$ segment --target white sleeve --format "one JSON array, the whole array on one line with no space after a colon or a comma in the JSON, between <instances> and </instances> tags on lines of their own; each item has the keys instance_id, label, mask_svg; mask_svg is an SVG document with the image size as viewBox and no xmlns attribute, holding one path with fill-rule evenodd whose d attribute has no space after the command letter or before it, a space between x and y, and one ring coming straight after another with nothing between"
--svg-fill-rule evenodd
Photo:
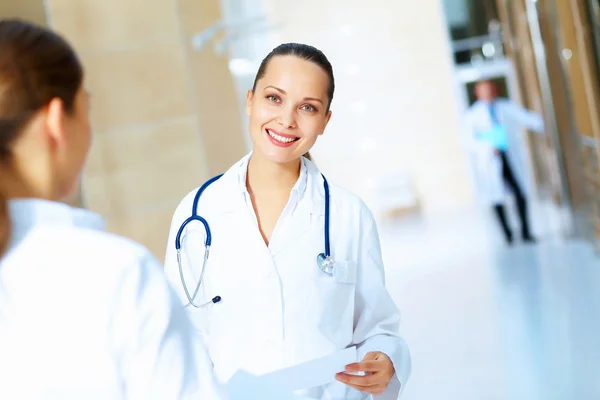
<instances>
[{"instance_id":1,"label":"white sleeve","mask_svg":"<svg viewBox=\"0 0 600 400\"><path fill-rule=\"evenodd\" d=\"M164 278L158 263L149 253L138 259L134 268L129 268L123 274L120 286L115 294L116 304L110 328L115 352L120 366L120 372L126 399L219 399L218 389L212 380L211 368L207 353L203 347L194 346L191 327L183 308L179 305L172 290Z\"/></svg>"},{"instance_id":2,"label":"white sleeve","mask_svg":"<svg viewBox=\"0 0 600 400\"><path fill-rule=\"evenodd\" d=\"M539 114L531 111L514 102L508 102L507 105L511 116L520 126L540 134L544 134L544 122L543 117Z\"/></svg>"},{"instance_id":3,"label":"white sleeve","mask_svg":"<svg viewBox=\"0 0 600 400\"><path fill-rule=\"evenodd\" d=\"M353 340L358 349L358 359L361 360L367 353L377 351L382 352L390 357L395 367L396 373L385 392L374 399L396 400L404 388L411 373L411 357L407 344L399 334L400 320L400 313L385 286L385 277L379 237L373 216L365 205L364 218L365 226L363 226L360 241L363 244L360 251L355 304L355 324Z\"/></svg>"}]
</instances>

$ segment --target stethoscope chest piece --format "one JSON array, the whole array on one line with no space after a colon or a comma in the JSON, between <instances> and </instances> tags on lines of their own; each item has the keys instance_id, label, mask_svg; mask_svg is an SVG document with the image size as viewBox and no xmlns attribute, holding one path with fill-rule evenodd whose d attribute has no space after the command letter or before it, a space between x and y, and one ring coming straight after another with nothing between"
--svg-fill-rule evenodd
<instances>
[{"instance_id":1,"label":"stethoscope chest piece","mask_svg":"<svg viewBox=\"0 0 600 400\"><path fill-rule=\"evenodd\" d=\"M334 271L335 263L331 256L327 256L323 253L320 253L317 258L317 263L319 267L322 271L328 275L333 275Z\"/></svg>"}]
</instances>

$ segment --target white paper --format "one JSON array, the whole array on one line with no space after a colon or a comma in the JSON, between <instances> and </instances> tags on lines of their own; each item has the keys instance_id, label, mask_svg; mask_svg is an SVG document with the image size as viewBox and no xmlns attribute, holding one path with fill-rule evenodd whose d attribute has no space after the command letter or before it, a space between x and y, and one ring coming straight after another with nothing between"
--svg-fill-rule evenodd
<instances>
[{"instance_id":1,"label":"white paper","mask_svg":"<svg viewBox=\"0 0 600 400\"><path fill-rule=\"evenodd\" d=\"M357 361L357 354L356 347L350 347L332 354L328 356L284 369L276 371L260 376L261 380L268 385L278 386L289 391L308 389L334 382L336 374L345 370L346 365Z\"/></svg>"},{"instance_id":2,"label":"white paper","mask_svg":"<svg viewBox=\"0 0 600 400\"><path fill-rule=\"evenodd\" d=\"M293 391L313 388L334 382L336 374L344 371L346 365L357 361L357 354L356 347L350 347L325 357L260 376L255 376L245 371L237 371L225 386L228 396L228 400L308 400L308 398L294 395Z\"/></svg>"}]
</instances>

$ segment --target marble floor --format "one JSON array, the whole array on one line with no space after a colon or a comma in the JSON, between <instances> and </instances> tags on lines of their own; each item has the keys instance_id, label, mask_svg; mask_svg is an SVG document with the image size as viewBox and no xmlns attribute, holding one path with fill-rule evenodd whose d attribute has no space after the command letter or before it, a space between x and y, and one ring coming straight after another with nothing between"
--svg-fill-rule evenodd
<instances>
[{"instance_id":1,"label":"marble floor","mask_svg":"<svg viewBox=\"0 0 600 400\"><path fill-rule=\"evenodd\" d=\"M403 313L403 333L411 349L413 360L413 374L401 399L408 400L506 400L577 400L600 399L600 257L595 256L590 246L583 242L563 239L557 232L557 214L540 205L533 216L535 229L540 243L535 246L514 245L511 249L505 246L490 215L470 211L443 218L429 220L414 218L380 224L381 239L386 263L388 287Z\"/></svg>"}]
</instances>

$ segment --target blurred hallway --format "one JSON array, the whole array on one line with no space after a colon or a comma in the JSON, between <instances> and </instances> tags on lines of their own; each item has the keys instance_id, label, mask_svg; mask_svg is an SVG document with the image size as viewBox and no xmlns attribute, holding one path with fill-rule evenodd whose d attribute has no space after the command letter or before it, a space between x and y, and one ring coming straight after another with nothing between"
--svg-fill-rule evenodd
<instances>
[{"instance_id":1,"label":"blurred hallway","mask_svg":"<svg viewBox=\"0 0 600 400\"><path fill-rule=\"evenodd\" d=\"M563 242L554 233L552 206L538 206L534 225L541 244L535 247L516 246L505 248L493 222L468 211L445 220L415 221L381 225L384 254L386 259L388 286L403 312L403 332L413 352L413 375L402 398L408 400L482 400L508 399L515 400L583 400L600 398L600 382L595 375L600 368L600 336L598 330L600 311L600 293L595 290L600 280L600 263L586 243L578 242Z\"/></svg>"}]
</instances>

